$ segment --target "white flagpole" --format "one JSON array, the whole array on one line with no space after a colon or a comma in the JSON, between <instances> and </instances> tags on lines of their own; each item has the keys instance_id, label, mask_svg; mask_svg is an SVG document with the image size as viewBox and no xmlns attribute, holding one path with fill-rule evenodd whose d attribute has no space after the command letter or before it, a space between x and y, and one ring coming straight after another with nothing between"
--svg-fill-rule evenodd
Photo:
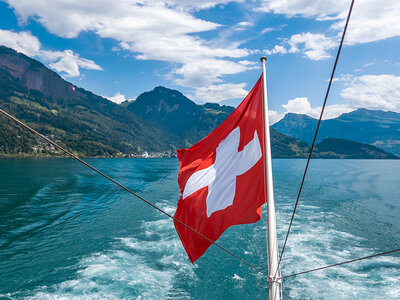
<instances>
[{"instance_id":1,"label":"white flagpole","mask_svg":"<svg viewBox=\"0 0 400 300\"><path fill-rule=\"evenodd\" d=\"M268 251L268 264L269 300L281 300L281 287L280 270L277 271L278 265L278 251L276 227L275 205L274 201L273 182L272 171L271 148L270 129L268 111L267 85L266 78L266 61L267 59L264 55L261 59L263 66L264 111L265 125L265 145L266 161L265 159L266 167L266 178L267 200L267 212L268 220L267 229Z\"/></svg>"}]
</instances>

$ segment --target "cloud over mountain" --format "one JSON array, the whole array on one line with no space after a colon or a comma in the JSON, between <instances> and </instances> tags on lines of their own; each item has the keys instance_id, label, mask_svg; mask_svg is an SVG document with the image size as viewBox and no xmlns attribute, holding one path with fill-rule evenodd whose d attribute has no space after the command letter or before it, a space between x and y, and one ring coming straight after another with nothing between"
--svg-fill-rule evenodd
<instances>
[{"instance_id":1,"label":"cloud over mountain","mask_svg":"<svg viewBox=\"0 0 400 300\"><path fill-rule=\"evenodd\" d=\"M80 75L79 69L81 68L97 70L102 70L101 66L97 65L94 61L80 57L79 54L73 52L72 50L58 51L43 50L42 46L38 38L29 32L17 32L6 30L0 30L0 45L4 45L12 48L22 53L32 57L38 57L49 63L50 67L63 74L67 77L75 77Z\"/></svg>"},{"instance_id":2,"label":"cloud over mountain","mask_svg":"<svg viewBox=\"0 0 400 300\"><path fill-rule=\"evenodd\" d=\"M74 38L83 32L93 32L103 38L110 38L119 42L121 49L132 52L137 59L166 61L175 64L169 75L177 84L187 87L194 87L196 97L207 96L204 92L206 85L210 90L223 89L224 83L221 77L228 74L238 74L251 68L234 60L248 56L250 51L233 43L222 46L212 45L195 34L217 29L222 25L195 17L191 12L232 1L225 0L207 1L175 1L171 0L161 1L117 1L107 0L78 2L74 1L64 1L44 0L39 3L26 0L19 1L9 0L8 2L13 8L19 18L20 22L26 22L31 17L46 27L48 31L61 37ZM236 88L230 93L233 98L240 98L243 94L241 88ZM242 83L236 87L243 87Z\"/></svg>"}]
</instances>

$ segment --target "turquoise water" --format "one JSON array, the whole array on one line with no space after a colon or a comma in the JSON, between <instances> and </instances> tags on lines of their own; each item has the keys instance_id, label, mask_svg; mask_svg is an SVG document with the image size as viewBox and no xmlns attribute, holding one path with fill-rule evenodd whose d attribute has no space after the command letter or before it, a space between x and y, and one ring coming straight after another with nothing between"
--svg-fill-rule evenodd
<instances>
[{"instance_id":1,"label":"turquoise water","mask_svg":"<svg viewBox=\"0 0 400 300\"><path fill-rule=\"evenodd\" d=\"M213 246L193 266L186 256L171 221L155 210L71 159L2 159L0 165L0 299L148 299L170 298L179 299L266 299L266 279ZM311 165L282 264L283 275L384 251L400 248L400 161L368 160L313 160ZM400 255L388 255L361 262L287 279L284 283L284 299L400 299ZM90 163L170 213L174 213L179 195L177 182L178 164L177 159L87 159ZM277 213L278 238L281 247L306 160L273 160ZM265 216L259 223L230 227L218 242L260 268L266 269Z\"/></svg>"}]
</instances>

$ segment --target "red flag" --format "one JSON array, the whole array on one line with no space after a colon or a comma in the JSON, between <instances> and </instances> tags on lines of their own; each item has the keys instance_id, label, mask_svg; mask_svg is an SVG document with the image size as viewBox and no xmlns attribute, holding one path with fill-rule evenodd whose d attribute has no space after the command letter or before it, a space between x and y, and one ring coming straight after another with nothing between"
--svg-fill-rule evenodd
<instances>
[{"instance_id":1,"label":"red flag","mask_svg":"<svg viewBox=\"0 0 400 300\"><path fill-rule=\"evenodd\" d=\"M174 217L215 242L229 226L257 222L261 217L261 206L265 201L264 184L265 180L264 161L264 129L263 106L263 87L262 75L249 94L227 119L217 128L203 139L188 149L177 150L180 163L180 169L178 181L182 195L178 203L178 207ZM175 227L189 258L193 262L198 259L208 248L212 243L174 220Z\"/></svg>"}]
</instances>

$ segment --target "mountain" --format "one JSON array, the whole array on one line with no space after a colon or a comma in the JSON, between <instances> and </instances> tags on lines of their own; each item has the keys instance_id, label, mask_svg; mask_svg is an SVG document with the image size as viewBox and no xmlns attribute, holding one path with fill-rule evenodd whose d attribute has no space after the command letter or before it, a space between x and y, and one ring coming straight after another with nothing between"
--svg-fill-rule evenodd
<instances>
[{"instance_id":1,"label":"mountain","mask_svg":"<svg viewBox=\"0 0 400 300\"><path fill-rule=\"evenodd\" d=\"M361 108L352 112L343 114L337 118L322 121L319 133L318 132L317 141L320 141L325 138L339 138L351 140L376 146L388 152L400 155L400 113L390 112L375 110L369 110ZM283 119L273 125L275 129L285 134L305 141L311 144L318 120L305 115L295 114L289 113Z\"/></svg>"},{"instance_id":2,"label":"mountain","mask_svg":"<svg viewBox=\"0 0 400 300\"><path fill-rule=\"evenodd\" d=\"M357 159L397 159L400 158L394 155L395 154L388 153L374 146L344 139L330 138L325 138L320 142L316 144L316 157L325 158L334 158Z\"/></svg>"},{"instance_id":3,"label":"mountain","mask_svg":"<svg viewBox=\"0 0 400 300\"><path fill-rule=\"evenodd\" d=\"M59 141L62 145L66 145L80 155L87 156L113 156L122 153L139 153L143 151L161 151L170 147L169 134L145 122L125 108L83 89L79 88L64 80L56 73L48 69L41 63L9 48L0 45L0 107L27 123L35 129ZM45 149L44 143L1 116L0 129L0 153L12 154L38 152L55 152L51 149Z\"/></svg>"},{"instance_id":4,"label":"mountain","mask_svg":"<svg viewBox=\"0 0 400 300\"><path fill-rule=\"evenodd\" d=\"M318 120L303 114L287 113L280 121L272 125L272 127L282 133L295 138L305 141L311 145L312 141L318 121ZM319 131L318 137L320 137L320 133ZM319 129L322 130L322 125Z\"/></svg>"},{"instance_id":5,"label":"mountain","mask_svg":"<svg viewBox=\"0 0 400 300\"><path fill-rule=\"evenodd\" d=\"M144 120L171 134L175 135L175 139L181 147L188 147L204 137L219 125L233 112L234 108L232 107L209 103L202 105L197 105L178 91L159 86L153 90L142 94L133 102L128 105L127 109Z\"/></svg>"},{"instance_id":6,"label":"mountain","mask_svg":"<svg viewBox=\"0 0 400 300\"><path fill-rule=\"evenodd\" d=\"M271 142L271 153L273 158L303 158L307 157L310 147L308 144L292 137L287 136L279 132L272 127L270 128Z\"/></svg>"}]
</instances>

